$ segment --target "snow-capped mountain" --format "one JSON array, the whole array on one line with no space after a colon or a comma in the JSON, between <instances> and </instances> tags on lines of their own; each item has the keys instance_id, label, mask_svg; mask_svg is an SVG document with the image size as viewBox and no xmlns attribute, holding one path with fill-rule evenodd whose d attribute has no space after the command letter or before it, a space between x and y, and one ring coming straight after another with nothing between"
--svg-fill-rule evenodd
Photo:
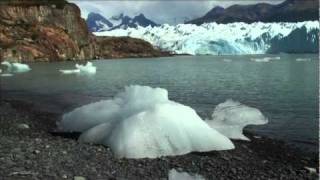
<instances>
[{"instance_id":1,"label":"snow-capped mountain","mask_svg":"<svg viewBox=\"0 0 320 180\"><path fill-rule=\"evenodd\" d=\"M152 27L159 26L159 25L147 18L142 14L137 15L132 18L121 13L121 14L116 16L112 16L109 20L105 18L101 15L96 13L90 13L88 16L87 20L87 24L92 32L96 32L107 31L111 30L120 29L135 28L139 26L144 27L150 26Z\"/></svg>"},{"instance_id":2,"label":"snow-capped mountain","mask_svg":"<svg viewBox=\"0 0 320 180\"><path fill-rule=\"evenodd\" d=\"M254 54L277 53L283 52L292 53L311 53L318 52L319 44L318 46L319 21L305 21L307 22L289 23L264 23L258 22L250 24L244 23L235 23L225 24L209 23L200 25L188 24L180 24L175 26L171 26L166 24L158 27L143 27L123 29L117 29L112 31L100 32L94 33L99 36L103 35L110 36L128 36L143 39L162 49L174 52L178 54Z\"/></svg>"},{"instance_id":3,"label":"snow-capped mountain","mask_svg":"<svg viewBox=\"0 0 320 180\"><path fill-rule=\"evenodd\" d=\"M295 22L310 21L318 20L319 16L319 0L286 0L281 3L273 5L265 3L259 3L251 5L242 5L236 4L226 8L218 7L220 6L215 7L203 16L187 22L186 23L199 25L205 23L215 22L220 23L247 22L245 23L260 22Z\"/></svg>"},{"instance_id":4,"label":"snow-capped mountain","mask_svg":"<svg viewBox=\"0 0 320 180\"><path fill-rule=\"evenodd\" d=\"M114 25L118 25L122 23L123 18L124 20L124 15L122 12L121 14L112 16L113 17L109 18L109 21L113 23Z\"/></svg>"},{"instance_id":5,"label":"snow-capped mountain","mask_svg":"<svg viewBox=\"0 0 320 180\"><path fill-rule=\"evenodd\" d=\"M88 27L91 32L95 32L104 31L108 30L113 27L113 23L111 22L101 15L100 14L91 12L92 13L89 13L87 18L86 21Z\"/></svg>"}]
</instances>

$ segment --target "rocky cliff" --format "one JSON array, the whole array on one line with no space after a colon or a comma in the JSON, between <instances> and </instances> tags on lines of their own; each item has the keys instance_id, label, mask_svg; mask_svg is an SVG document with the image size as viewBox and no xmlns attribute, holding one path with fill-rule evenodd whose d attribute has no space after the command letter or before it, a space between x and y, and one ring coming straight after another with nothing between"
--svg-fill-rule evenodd
<instances>
[{"instance_id":1,"label":"rocky cliff","mask_svg":"<svg viewBox=\"0 0 320 180\"><path fill-rule=\"evenodd\" d=\"M97 41L98 45L97 54L99 54L99 58L124 58L131 57L129 58L144 57L151 57L167 56L171 55L167 52L163 52L159 50L154 49L154 47L148 42L141 39L139 39L128 37L105 37L101 36L103 37L97 37Z\"/></svg>"},{"instance_id":2,"label":"rocky cliff","mask_svg":"<svg viewBox=\"0 0 320 180\"><path fill-rule=\"evenodd\" d=\"M89 32L85 20L80 17L80 10L75 4L69 3L64 0L6 0L0 2L0 60L19 61L53 61L76 60L94 59L96 58L113 57L113 55L101 50L106 48L106 44L110 44L114 45L114 43L104 43L108 38L97 38ZM148 47L150 52L146 53L152 56L160 51ZM128 56L124 53L120 54L124 57ZM115 41L121 44L122 41ZM101 44L103 45L101 49Z\"/></svg>"}]
</instances>

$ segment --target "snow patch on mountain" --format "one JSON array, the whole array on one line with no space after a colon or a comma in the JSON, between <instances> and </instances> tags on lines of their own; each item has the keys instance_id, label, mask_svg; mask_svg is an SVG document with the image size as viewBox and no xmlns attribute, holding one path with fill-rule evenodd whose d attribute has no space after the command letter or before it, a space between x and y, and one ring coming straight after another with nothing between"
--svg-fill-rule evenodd
<instances>
[{"instance_id":1,"label":"snow patch on mountain","mask_svg":"<svg viewBox=\"0 0 320 180\"><path fill-rule=\"evenodd\" d=\"M97 13L89 13L87 18L86 21L88 27L91 32L105 31L113 27L113 23L112 23L106 19L106 18L101 15Z\"/></svg>"},{"instance_id":2,"label":"snow patch on mountain","mask_svg":"<svg viewBox=\"0 0 320 180\"><path fill-rule=\"evenodd\" d=\"M152 26L150 27L158 26L158 24L154 23L154 22L147 18L142 14L137 15L132 18L122 13L118 15L112 16L112 17L108 19L101 15L102 14L94 13L90 13L86 21L89 28L91 32L100 32L113 30L118 29L120 29L135 28L139 26L143 27Z\"/></svg>"},{"instance_id":3,"label":"snow patch on mountain","mask_svg":"<svg viewBox=\"0 0 320 180\"><path fill-rule=\"evenodd\" d=\"M100 36L128 36L143 39L151 43L156 47L179 54L205 55L206 54L216 55L223 54L254 54L277 53L283 52L294 53L303 53L318 52L319 45L318 44L319 21L305 21L307 22L289 23L264 23L258 22L250 24L240 22L236 23L225 24L209 23L200 25L186 24L181 24L174 26L166 24L156 27L143 27L139 26L135 28L121 29L105 32L96 32L95 35Z\"/></svg>"}]
</instances>

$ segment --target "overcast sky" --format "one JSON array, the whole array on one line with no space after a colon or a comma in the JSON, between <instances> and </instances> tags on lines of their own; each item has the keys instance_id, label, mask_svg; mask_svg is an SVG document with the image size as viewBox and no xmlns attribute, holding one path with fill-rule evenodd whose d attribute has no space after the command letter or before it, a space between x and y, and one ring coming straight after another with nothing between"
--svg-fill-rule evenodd
<instances>
[{"instance_id":1,"label":"overcast sky","mask_svg":"<svg viewBox=\"0 0 320 180\"><path fill-rule=\"evenodd\" d=\"M81 9L83 18L87 17L88 13L93 12L99 13L108 18L114 15L119 15L117 14L123 13L127 15L132 16L142 13L148 18L158 23L167 23L171 24L182 23L186 18L191 19L197 18L202 16L215 6L219 5L220 6L227 7L234 4L254 4L258 2L266 2L272 4L277 4L282 2L284 0L214 0L210 1L200 0L163 0L161 1L157 0L131 1L126 1L96 0L74 0L70 2L76 3Z\"/></svg>"}]
</instances>

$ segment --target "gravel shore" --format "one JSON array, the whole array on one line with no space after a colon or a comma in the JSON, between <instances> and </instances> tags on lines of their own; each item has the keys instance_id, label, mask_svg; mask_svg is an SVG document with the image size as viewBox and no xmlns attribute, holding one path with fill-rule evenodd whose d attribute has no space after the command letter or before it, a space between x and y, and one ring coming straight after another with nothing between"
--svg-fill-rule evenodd
<instances>
[{"instance_id":1,"label":"gravel shore","mask_svg":"<svg viewBox=\"0 0 320 180\"><path fill-rule=\"evenodd\" d=\"M252 140L251 142L235 141L236 149L229 151L216 151L205 153L191 153L186 155L171 157L165 157L154 159L118 159L113 156L110 149L103 146L78 143L72 135L59 136L56 134L51 133L55 127L55 122L59 119L61 115L47 112L40 112L34 109L31 104L15 101L6 101L2 100L0 103L0 180L23 179L30 179L34 180L41 179L83 179L91 180L102 179L167 179L169 170L173 169L193 174L199 174L207 179L288 179L318 179L319 167L318 153L304 153L288 146L283 142L270 139L263 137L257 137L247 133Z\"/></svg>"}]
</instances>

